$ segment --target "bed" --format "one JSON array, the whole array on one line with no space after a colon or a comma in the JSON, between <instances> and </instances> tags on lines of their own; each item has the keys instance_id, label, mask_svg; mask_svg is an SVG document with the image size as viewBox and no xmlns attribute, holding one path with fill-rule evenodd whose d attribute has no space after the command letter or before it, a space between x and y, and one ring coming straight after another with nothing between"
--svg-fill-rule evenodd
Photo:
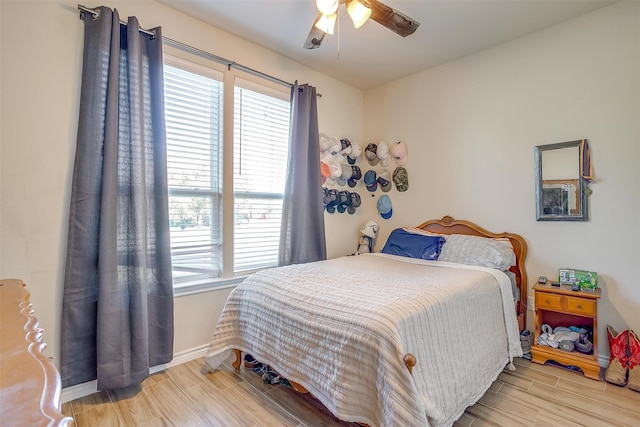
<instances>
[{"instance_id":1,"label":"bed","mask_svg":"<svg viewBox=\"0 0 640 427\"><path fill-rule=\"evenodd\" d=\"M475 235L511 247L515 260L506 273L498 269L438 260L433 261L379 253L344 257L313 263L264 270L249 277L230 293L206 354L208 367L215 369L235 351L234 368L240 369L242 351L271 366L301 391L308 391L322 402L337 418L372 426L448 426L482 396L506 366L513 370L512 358L522 356L519 333L526 323L527 280L524 264L527 250L524 238L514 233L492 233L468 221L445 218L424 222L416 229L449 238Z\"/></svg>"}]
</instances>

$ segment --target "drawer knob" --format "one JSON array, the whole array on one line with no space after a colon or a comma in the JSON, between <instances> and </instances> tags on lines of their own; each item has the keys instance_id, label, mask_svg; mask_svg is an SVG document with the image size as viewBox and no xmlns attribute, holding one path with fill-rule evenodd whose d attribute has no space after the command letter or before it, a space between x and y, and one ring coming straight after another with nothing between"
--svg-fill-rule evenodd
<instances>
[{"instance_id":1,"label":"drawer knob","mask_svg":"<svg viewBox=\"0 0 640 427\"><path fill-rule=\"evenodd\" d=\"M548 306L550 304L550 300L546 299L548 300L545 300L545 302Z\"/></svg>"},{"instance_id":2,"label":"drawer knob","mask_svg":"<svg viewBox=\"0 0 640 427\"><path fill-rule=\"evenodd\" d=\"M578 305L577 306L578 309L583 309L582 305L580 304Z\"/></svg>"}]
</instances>

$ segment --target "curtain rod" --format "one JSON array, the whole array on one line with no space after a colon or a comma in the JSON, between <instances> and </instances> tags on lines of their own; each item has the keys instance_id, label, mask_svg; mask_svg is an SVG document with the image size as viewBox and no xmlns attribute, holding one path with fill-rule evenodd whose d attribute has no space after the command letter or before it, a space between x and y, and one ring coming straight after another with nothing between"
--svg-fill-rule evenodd
<instances>
[{"instance_id":1,"label":"curtain rod","mask_svg":"<svg viewBox=\"0 0 640 427\"><path fill-rule=\"evenodd\" d=\"M83 20L84 16L82 12L86 12L92 15L92 19L97 19L100 17L100 13L97 11L93 9L88 8L82 5L78 4L77 9L81 11L80 14L80 19ZM148 35L153 39L157 36L156 35L153 31L146 30L141 28L138 28L139 32L141 32ZM127 26L127 23L123 21L120 21L120 25Z\"/></svg>"},{"instance_id":2,"label":"curtain rod","mask_svg":"<svg viewBox=\"0 0 640 427\"><path fill-rule=\"evenodd\" d=\"M248 73L287 87L292 87L293 84L278 78L230 60L199 49L177 41L167 37L162 37L163 42L174 47L178 48L225 65L229 69L233 67ZM79 4L76 6L80 11L80 19L83 19L83 11L91 14L93 19L96 19L100 17L100 13L94 9L89 8ZM155 38L156 34L152 31L139 28L139 31L152 37ZM126 26L126 22L120 21L120 24ZM322 94L317 93L317 97L322 97Z\"/></svg>"}]
</instances>

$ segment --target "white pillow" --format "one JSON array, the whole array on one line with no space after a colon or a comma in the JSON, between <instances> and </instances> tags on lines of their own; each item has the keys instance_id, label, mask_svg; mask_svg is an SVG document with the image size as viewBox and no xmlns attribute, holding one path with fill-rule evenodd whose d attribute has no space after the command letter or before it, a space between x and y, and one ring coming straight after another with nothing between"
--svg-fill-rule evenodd
<instances>
[{"instance_id":1,"label":"white pillow","mask_svg":"<svg viewBox=\"0 0 640 427\"><path fill-rule=\"evenodd\" d=\"M432 232L422 229L414 227L404 226L403 225L402 229L410 233L428 236L441 236L446 238L448 236L445 234L441 234Z\"/></svg>"},{"instance_id":2,"label":"white pillow","mask_svg":"<svg viewBox=\"0 0 640 427\"><path fill-rule=\"evenodd\" d=\"M458 234L454 234L449 236L445 236L446 240L443 246L438 260L463 264L480 266L492 268L503 271L508 270L511 266L516 265L516 258L513 249L503 241L499 241L488 238Z\"/></svg>"}]
</instances>

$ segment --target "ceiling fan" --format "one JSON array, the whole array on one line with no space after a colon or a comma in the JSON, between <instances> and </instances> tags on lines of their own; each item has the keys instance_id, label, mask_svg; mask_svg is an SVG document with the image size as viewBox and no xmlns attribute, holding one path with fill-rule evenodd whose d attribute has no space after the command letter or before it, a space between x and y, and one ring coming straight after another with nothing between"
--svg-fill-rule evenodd
<instances>
[{"instance_id":1,"label":"ceiling fan","mask_svg":"<svg viewBox=\"0 0 640 427\"><path fill-rule=\"evenodd\" d=\"M377 0L316 0L316 5L319 12L314 22L304 45L305 49L316 49L320 46L326 34L333 34L339 4L345 4L349 15L353 21L355 27L357 28L364 24L369 18L375 21L403 37L413 34L420 24L406 15L392 8Z\"/></svg>"}]
</instances>

